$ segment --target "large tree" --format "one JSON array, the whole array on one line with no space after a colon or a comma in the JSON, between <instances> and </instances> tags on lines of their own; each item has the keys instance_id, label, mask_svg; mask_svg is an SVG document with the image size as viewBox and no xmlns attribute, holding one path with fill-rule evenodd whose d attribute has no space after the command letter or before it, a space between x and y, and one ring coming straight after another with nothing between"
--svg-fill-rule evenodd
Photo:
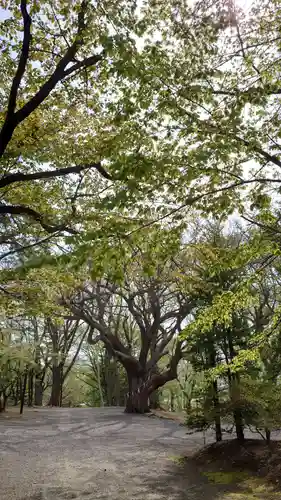
<instances>
[{"instance_id":1,"label":"large tree","mask_svg":"<svg viewBox=\"0 0 281 500\"><path fill-rule=\"evenodd\" d=\"M145 256L135 252L134 261L125 272L125 278L120 285L105 279L98 282L90 281L83 286L77 293L66 299L66 303L74 315L88 324L91 329L91 333L88 339L90 345L102 341L108 352L122 364L127 374L128 384L128 393L126 411L131 412L144 412L149 410L149 398L155 390L177 377L177 366L183 355L184 343L179 337L184 321L195 305L196 299L192 295L183 293L174 278L175 269L172 261L159 263L149 277ZM159 369L159 362L167 358L166 367ZM137 344L133 341L137 334ZM134 331L133 337L131 331L132 327Z\"/></svg>"}]
</instances>

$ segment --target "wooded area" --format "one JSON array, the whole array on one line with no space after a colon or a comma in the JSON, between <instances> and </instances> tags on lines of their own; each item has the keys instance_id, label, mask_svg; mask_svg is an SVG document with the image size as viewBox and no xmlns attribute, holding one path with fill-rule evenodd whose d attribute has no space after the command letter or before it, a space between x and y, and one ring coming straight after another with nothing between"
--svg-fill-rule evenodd
<instances>
[{"instance_id":1,"label":"wooded area","mask_svg":"<svg viewBox=\"0 0 281 500\"><path fill-rule=\"evenodd\" d=\"M193 431L214 428L217 442L222 440L223 430L234 428L240 443L248 427L270 441L273 431L280 429L281 319L281 227L280 223L281 161L280 96L281 0L254 0L246 6L231 0L167 0L127 1L55 0L45 2L2 0L0 6L1 77L0 82L0 154L1 160L0 241L1 247L0 412L10 405L49 406L124 406L128 413L144 413L155 407L186 412L186 423Z\"/></svg>"}]
</instances>

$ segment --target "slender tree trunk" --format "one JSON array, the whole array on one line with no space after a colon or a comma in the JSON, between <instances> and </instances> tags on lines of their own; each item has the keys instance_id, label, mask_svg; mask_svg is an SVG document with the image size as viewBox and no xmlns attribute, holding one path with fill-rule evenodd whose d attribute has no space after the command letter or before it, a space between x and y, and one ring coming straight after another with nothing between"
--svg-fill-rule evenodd
<instances>
[{"instance_id":1,"label":"slender tree trunk","mask_svg":"<svg viewBox=\"0 0 281 500\"><path fill-rule=\"evenodd\" d=\"M221 426L220 407L218 393L218 388L217 381L213 381L213 401L215 413L215 421L216 441L218 442L222 441L222 431Z\"/></svg>"},{"instance_id":2,"label":"slender tree trunk","mask_svg":"<svg viewBox=\"0 0 281 500\"><path fill-rule=\"evenodd\" d=\"M53 365L52 370L52 384L51 395L49 403L50 406L60 406L61 395L62 375L62 366L63 365L59 364L57 365Z\"/></svg>"},{"instance_id":3,"label":"slender tree trunk","mask_svg":"<svg viewBox=\"0 0 281 500\"><path fill-rule=\"evenodd\" d=\"M27 385L27 381L28 375L27 370L24 374L24 377L22 386L21 399L20 410L20 414L24 413L23 412L24 405L25 399L26 389Z\"/></svg>"},{"instance_id":4,"label":"slender tree trunk","mask_svg":"<svg viewBox=\"0 0 281 500\"><path fill-rule=\"evenodd\" d=\"M115 359L114 362L114 375L115 379L114 390L114 405L116 406L120 406L120 379L119 368L117 363Z\"/></svg>"},{"instance_id":5,"label":"slender tree trunk","mask_svg":"<svg viewBox=\"0 0 281 500\"><path fill-rule=\"evenodd\" d=\"M35 334L34 339L36 347L35 348L35 358L36 368L35 372L34 391L34 402L35 406L42 406L43 404L43 383L44 379L45 369L41 370L41 354L39 342L39 336L37 328L35 330Z\"/></svg>"},{"instance_id":6,"label":"slender tree trunk","mask_svg":"<svg viewBox=\"0 0 281 500\"><path fill-rule=\"evenodd\" d=\"M100 405L102 407L104 407L104 401L102 385L101 380L100 365L98 360L97 365L97 371L98 387L99 391Z\"/></svg>"},{"instance_id":7,"label":"slender tree trunk","mask_svg":"<svg viewBox=\"0 0 281 500\"><path fill-rule=\"evenodd\" d=\"M30 408L33 404L34 388L34 374L33 370L30 370L28 376L28 405Z\"/></svg>"},{"instance_id":8,"label":"slender tree trunk","mask_svg":"<svg viewBox=\"0 0 281 500\"><path fill-rule=\"evenodd\" d=\"M16 381L16 385L14 393L14 406L17 406L20 399L20 395L21 391L20 392L20 387L19 376Z\"/></svg>"},{"instance_id":9,"label":"slender tree trunk","mask_svg":"<svg viewBox=\"0 0 281 500\"><path fill-rule=\"evenodd\" d=\"M269 446L271 439L271 431L267 428L265 429L266 437L266 441Z\"/></svg>"},{"instance_id":10,"label":"slender tree trunk","mask_svg":"<svg viewBox=\"0 0 281 500\"><path fill-rule=\"evenodd\" d=\"M228 373L229 389L230 398L233 406L233 416L237 439L240 442L244 442L244 425L242 413L240 406L239 397L239 387L236 385L239 384L239 379L237 380L236 376L229 371Z\"/></svg>"},{"instance_id":11,"label":"slender tree trunk","mask_svg":"<svg viewBox=\"0 0 281 500\"><path fill-rule=\"evenodd\" d=\"M244 426L243 417L240 405L240 390L239 386L240 382L239 375L233 374L228 369L228 377L230 389L230 397L232 401L234 409L233 412L234 424L235 424L237 440L240 442L244 442ZM235 356L235 352L232 338L231 331L228 331L228 337L229 351L231 362Z\"/></svg>"},{"instance_id":12,"label":"slender tree trunk","mask_svg":"<svg viewBox=\"0 0 281 500\"><path fill-rule=\"evenodd\" d=\"M0 395L0 413L4 411L5 410L4 399L4 394L1 390Z\"/></svg>"},{"instance_id":13,"label":"slender tree trunk","mask_svg":"<svg viewBox=\"0 0 281 500\"><path fill-rule=\"evenodd\" d=\"M173 390L170 390L170 410L171 412L175 412L175 394Z\"/></svg>"},{"instance_id":14,"label":"slender tree trunk","mask_svg":"<svg viewBox=\"0 0 281 500\"><path fill-rule=\"evenodd\" d=\"M1 391L3 392L0 392L0 413L5 411L6 409L6 408L8 397L5 393L5 391Z\"/></svg>"},{"instance_id":15,"label":"slender tree trunk","mask_svg":"<svg viewBox=\"0 0 281 500\"><path fill-rule=\"evenodd\" d=\"M8 395L5 395L4 393L4 412L6 409L8 399Z\"/></svg>"},{"instance_id":16,"label":"slender tree trunk","mask_svg":"<svg viewBox=\"0 0 281 500\"><path fill-rule=\"evenodd\" d=\"M34 402L35 406L42 406L43 404L43 383L41 377L40 379L38 375L37 374L35 379L34 398Z\"/></svg>"},{"instance_id":17,"label":"slender tree trunk","mask_svg":"<svg viewBox=\"0 0 281 500\"><path fill-rule=\"evenodd\" d=\"M63 385L64 383L63 378L61 375L60 391L59 406L62 407L63 395Z\"/></svg>"},{"instance_id":18,"label":"slender tree trunk","mask_svg":"<svg viewBox=\"0 0 281 500\"><path fill-rule=\"evenodd\" d=\"M213 388L213 397L214 417L215 423L216 441L218 442L222 441L221 417L220 412L220 405L217 380L214 380L212 386L213 384L212 390ZM216 353L213 342L210 345L210 363L211 367L215 368L216 366Z\"/></svg>"}]
</instances>

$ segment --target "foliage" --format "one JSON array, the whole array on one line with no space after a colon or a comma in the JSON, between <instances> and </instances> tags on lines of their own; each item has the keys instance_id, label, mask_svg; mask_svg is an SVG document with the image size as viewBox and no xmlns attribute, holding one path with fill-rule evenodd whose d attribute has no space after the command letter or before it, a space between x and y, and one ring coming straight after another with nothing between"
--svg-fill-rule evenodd
<instances>
[{"instance_id":1,"label":"foliage","mask_svg":"<svg viewBox=\"0 0 281 500\"><path fill-rule=\"evenodd\" d=\"M278 424L278 415L270 409L277 400L280 369L280 212L277 199L280 189L279 59L280 49L279 16L280 0L254 1L245 12L232 1L187 2L103 2L94 6L89 0L35 2L3 0L4 18L0 23L1 70L0 89L0 206L1 284L0 311L4 327L16 318L25 318L19 333L6 336L1 345L1 392L7 394L28 374L27 390L33 393L33 381L44 393L52 371L52 390L56 379L56 401L62 396L64 375L70 403L75 399L71 387L92 383L92 401L100 405L115 399L107 392L115 375L120 383L120 403L129 393L132 409L147 406L149 395L169 381L170 407L179 404L178 391L183 391L190 424L193 418L196 426L215 421L218 439L222 419L231 414L241 438L245 422L269 430ZM70 374L87 334L94 351L88 353L91 372ZM234 213L244 222L231 233L221 226ZM184 358L187 366L192 366L192 379L182 381L178 364ZM69 339L66 325L77 320L83 331ZM96 344L102 341L106 350L100 351ZM126 392L124 381L125 371L129 386ZM179 374L180 386L173 382ZM21 334L28 323L28 334Z\"/></svg>"}]
</instances>

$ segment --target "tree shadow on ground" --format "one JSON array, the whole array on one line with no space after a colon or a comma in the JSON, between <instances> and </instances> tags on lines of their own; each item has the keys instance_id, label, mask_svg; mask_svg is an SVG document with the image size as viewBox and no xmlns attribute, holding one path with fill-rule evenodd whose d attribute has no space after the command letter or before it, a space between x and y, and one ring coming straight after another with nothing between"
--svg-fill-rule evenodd
<instances>
[{"instance_id":1,"label":"tree shadow on ground","mask_svg":"<svg viewBox=\"0 0 281 500\"><path fill-rule=\"evenodd\" d=\"M265 479L243 471L239 471L235 472L231 471L227 472L227 464L225 464L225 471L219 470L215 471L207 465L203 468L198 468L192 459L179 460L179 463L172 465L166 473L160 477L144 479L144 484L147 488L147 492L153 492L155 499L190 500L281 500L281 491ZM137 500L141 500L141 496L136 496Z\"/></svg>"},{"instance_id":2,"label":"tree shadow on ground","mask_svg":"<svg viewBox=\"0 0 281 500\"><path fill-rule=\"evenodd\" d=\"M178 463L172 462L165 472L158 475L148 473L147 475L134 475L129 478L124 476L124 483L122 483L122 476L119 483L114 490L108 490L106 484L98 484L93 481L77 489L65 486L61 487L54 486L34 495L30 497L25 497L21 500L67 500L71 499L82 500L204 500L281 500L281 494L269 490L264 484L257 482L252 478L244 476L242 481L237 477L234 482L226 484L227 480L219 483L216 481L214 482L200 471L190 460Z\"/></svg>"}]
</instances>

